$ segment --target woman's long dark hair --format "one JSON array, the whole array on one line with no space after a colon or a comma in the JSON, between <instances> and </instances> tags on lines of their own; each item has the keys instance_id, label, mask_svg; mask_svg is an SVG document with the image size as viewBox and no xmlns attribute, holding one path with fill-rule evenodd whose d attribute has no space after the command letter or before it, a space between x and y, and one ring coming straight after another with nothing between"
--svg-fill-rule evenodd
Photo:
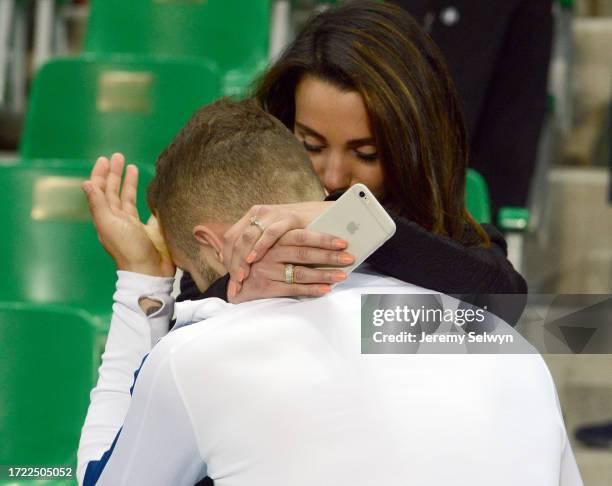
<instances>
[{"instance_id":1,"label":"woman's long dark hair","mask_svg":"<svg viewBox=\"0 0 612 486\"><path fill-rule=\"evenodd\" d=\"M360 92L365 104L381 161L384 178L384 203L391 210L416 222L429 231L463 241L466 221L474 228L482 244L489 245L488 236L466 211L464 199L466 172L469 153L464 123L455 88L442 55L431 39L408 13L396 6L372 1L354 1L329 10L311 18L292 44L287 48L279 59L259 80L255 95L263 107L293 131L295 116L295 92L297 83L307 74L331 83L340 89Z\"/></svg>"}]
</instances>

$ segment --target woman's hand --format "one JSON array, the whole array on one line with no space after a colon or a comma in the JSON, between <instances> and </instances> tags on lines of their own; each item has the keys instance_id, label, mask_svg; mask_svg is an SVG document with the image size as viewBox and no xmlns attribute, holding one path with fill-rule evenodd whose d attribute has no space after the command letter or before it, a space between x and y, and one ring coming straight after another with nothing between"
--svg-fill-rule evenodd
<instances>
[{"instance_id":1,"label":"woman's hand","mask_svg":"<svg viewBox=\"0 0 612 486\"><path fill-rule=\"evenodd\" d=\"M136 204L138 180L138 171L135 165L127 165L122 188L121 181L125 158L120 154L114 154L110 161L102 156L96 161L89 180L83 183L83 189L86 194L95 227L102 245L115 261L118 269L155 276L170 277L175 276L175 267L169 255L155 218L151 218L146 226L140 220Z\"/></svg>"},{"instance_id":2,"label":"woman's hand","mask_svg":"<svg viewBox=\"0 0 612 486\"><path fill-rule=\"evenodd\" d=\"M346 279L346 274L339 269L330 269L324 270L306 267L301 265L334 266L346 266L354 262L354 256L342 251L347 246L347 242L333 236L303 229L333 202L310 202L284 205L255 206L223 236L226 242L223 254L224 262L230 274L230 280L228 288L228 300L235 303L266 297L287 296L320 296L330 290L330 285ZM294 263L293 284L285 283L285 263Z\"/></svg>"}]
</instances>

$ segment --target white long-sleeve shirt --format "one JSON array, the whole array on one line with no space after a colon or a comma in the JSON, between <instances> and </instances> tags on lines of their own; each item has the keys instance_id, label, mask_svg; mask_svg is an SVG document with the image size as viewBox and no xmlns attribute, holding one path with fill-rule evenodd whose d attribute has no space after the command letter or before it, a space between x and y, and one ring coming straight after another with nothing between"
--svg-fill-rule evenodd
<instances>
[{"instance_id":1,"label":"white long-sleeve shirt","mask_svg":"<svg viewBox=\"0 0 612 486\"><path fill-rule=\"evenodd\" d=\"M155 277L118 270L117 288L114 297L113 314L96 386L90 395L90 404L81 436L78 452L77 477L81 485L87 465L100 457L111 445L124 421L131 403L131 388L134 382L134 374L139 368L143 359L161 337L167 333L168 325L173 313L174 301L170 296L174 279ZM138 302L141 297L153 297L164 305L147 319Z\"/></svg>"},{"instance_id":2,"label":"white long-sleeve shirt","mask_svg":"<svg viewBox=\"0 0 612 486\"><path fill-rule=\"evenodd\" d=\"M310 300L268 299L233 306L214 298L177 307L178 324L197 322L170 332L147 356L130 398L133 374L151 345L151 328L136 301L145 294L167 302L170 281L120 273L112 323L100 376L84 426L79 451L79 484L120 485L192 485L207 473L219 485L353 485L378 484L575 486L582 484L564 426L551 376L540 355L361 355L360 350L360 293L422 293L427 291L390 278L355 273L325 297Z\"/></svg>"}]
</instances>

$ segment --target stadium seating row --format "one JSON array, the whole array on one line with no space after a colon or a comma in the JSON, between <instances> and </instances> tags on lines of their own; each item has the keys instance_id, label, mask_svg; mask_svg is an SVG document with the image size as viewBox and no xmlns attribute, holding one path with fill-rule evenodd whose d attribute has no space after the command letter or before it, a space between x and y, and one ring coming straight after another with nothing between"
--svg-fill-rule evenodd
<instances>
[{"instance_id":1,"label":"stadium seating row","mask_svg":"<svg viewBox=\"0 0 612 486\"><path fill-rule=\"evenodd\" d=\"M140 168L139 208L142 219L148 218L144 190L152 176L156 158L197 108L225 94L242 96L257 72L265 67L268 57L270 0L224 0L165 2L150 0L92 0L84 54L76 58L52 60L40 69L33 83L20 150L22 161L0 166L0 178L4 190L0 194L0 212L7 230L0 246L6 261L0 290L0 464L75 466L78 441L110 317L115 278L114 264L98 242L80 186L98 155L120 151ZM35 484L66 486L77 483L73 479L40 481ZM0 484L25 485L34 483L15 478L7 482L0 478Z\"/></svg>"},{"instance_id":2,"label":"stadium seating row","mask_svg":"<svg viewBox=\"0 0 612 486\"><path fill-rule=\"evenodd\" d=\"M85 44L85 52L98 55L121 54L176 59L182 58L205 59L216 63L223 78L223 93L229 95L242 95L254 77L266 67L268 61L271 0L189 0L185 1L119 0L93 0Z\"/></svg>"},{"instance_id":3,"label":"stadium seating row","mask_svg":"<svg viewBox=\"0 0 612 486\"><path fill-rule=\"evenodd\" d=\"M168 59L87 55L78 58L54 60L41 68L33 84L21 144L21 156L26 159L69 159L82 160L90 167L100 154L123 152L128 162L153 167L157 156L170 141L197 108L221 96L220 78L216 66L203 60L187 59Z\"/></svg>"},{"instance_id":4,"label":"stadium seating row","mask_svg":"<svg viewBox=\"0 0 612 486\"><path fill-rule=\"evenodd\" d=\"M130 162L153 165L158 154L196 108L225 94L242 96L257 74L266 66L268 58L270 20L270 0L225 0L166 2L147 0L93 0L91 7L91 15L88 23L84 54L77 58L55 60L46 64L36 76L30 99L21 146L21 155L25 158L61 158L93 160L96 156L113 151L122 151Z\"/></svg>"}]
</instances>

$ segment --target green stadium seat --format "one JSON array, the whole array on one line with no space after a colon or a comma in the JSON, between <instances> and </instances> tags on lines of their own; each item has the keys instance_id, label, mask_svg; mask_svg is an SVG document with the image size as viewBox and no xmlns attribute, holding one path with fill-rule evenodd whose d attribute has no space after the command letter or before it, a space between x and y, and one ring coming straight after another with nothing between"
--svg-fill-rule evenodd
<instances>
[{"instance_id":1,"label":"green stadium seat","mask_svg":"<svg viewBox=\"0 0 612 486\"><path fill-rule=\"evenodd\" d=\"M523 207L512 207L508 206L500 209L498 216L498 226L507 232L524 232L528 226L530 217L530 213L528 209Z\"/></svg>"},{"instance_id":2,"label":"green stadium seat","mask_svg":"<svg viewBox=\"0 0 612 486\"><path fill-rule=\"evenodd\" d=\"M76 485L76 456L81 429L89 402L89 393L95 384L97 367L99 363L95 350L96 330L91 318L86 312L59 306L0 302L0 438L0 465L18 465L73 466L73 479L50 481L9 480L5 478L0 483L8 486L43 485L63 486Z\"/></svg>"},{"instance_id":3,"label":"green stadium seat","mask_svg":"<svg viewBox=\"0 0 612 486\"><path fill-rule=\"evenodd\" d=\"M207 58L215 61L224 75L224 95L243 95L250 83L267 65L269 48L271 0L129 0L92 0L84 48L85 52L99 54L121 54L150 55L174 58L185 57Z\"/></svg>"},{"instance_id":4,"label":"green stadium seat","mask_svg":"<svg viewBox=\"0 0 612 486\"><path fill-rule=\"evenodd\" d=\"M468 168L466 182L466 192L465 196L466 200L466 206L471 215L479 224L487 224L491 222L491 215L490 202L487 184L483 177L476 171Z\"/></svg>"},{"instance_id":5,"label":"green stadium seat","mask_svg":"<svg viewBox=\"0 0 612 486\"><path fill-rule=\"evenodd\" d=\"M130 163L154 165L157 156L169 143L197 108L214 100L220 95L220 80L214 67L202 60L184 60L180 61L145 59L135 59L128 57L109 59L88 56L81 58L59 59L46 64L35 78L21 144L21 154L23 158L87 159L93 161L100 155L110 155L114 152L123 152Z\"/></svg>"},{"instance_id":6,"label":"green stadium seat","mask_svg":"<svg viewBox=\"0 0 612 486\"><path fill-rule=\"evenodd\" d=\"M96 316L100 329L108 328L116 279L115 264L105 252L99 242L89 214L86 199L80 188L82 181L87 178L93 164L80 161L24 160L0 165L0 180L4 189L0 194L0 216L4 229L0 244L0 254L4 255L2 278L0 282L0 301L15 301L35 303L57 303L84 309ZM149 215L145 200L146 186L154 174L153 169L141 165L140 172L138 203L141 218L146 221Z\"/></svg>"},{"instance_id":7,"label":"green stadium seat","mask_svg":"<svg viewBox=\"0 0 612 486\"><path fill-rule=\"evenodd\" d=\"M481 224L491 223L491 217L490 202L487 183L481 175L476 171L472 169L468 169L467 173L466 188L466 206L468 210L477 222ZM506 232L523 232L527 229L530 217L530 212L527 208L521 207L501 207L498 213L497 224L499 228Z\"/></svg>"},{"instance_id":8,"label":"green stadium seat","mask_svg":"<svg viewBox=\"0 0 612 486\"><path fill-rule=\"evenodd\" d=\"M519 207L501 207L498 212L497 225L504 233L506 238L508 258L518 272L522 272L523 268L523 256L524 234L528 228L530 212L527 208ZM466 181L466 192L465 196L466 206L473 218L480 224L491 224L491 215L490 202L487 183L479 173L472 169L468 169Z\"/></svg>"}]
</instances>

